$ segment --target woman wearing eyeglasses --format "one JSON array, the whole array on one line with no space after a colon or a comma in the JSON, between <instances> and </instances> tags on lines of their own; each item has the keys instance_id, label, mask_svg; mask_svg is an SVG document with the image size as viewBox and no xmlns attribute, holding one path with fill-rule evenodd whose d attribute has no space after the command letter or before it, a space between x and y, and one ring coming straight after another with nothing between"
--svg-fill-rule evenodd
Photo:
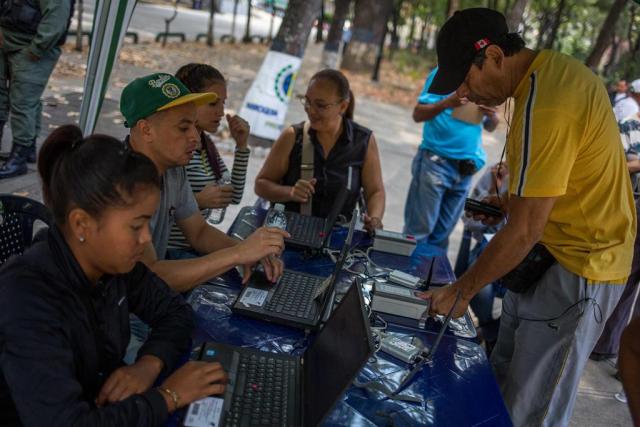
<instances>
[{"instance_id":1,"label":"woman wearing eyeglasses","mask_svg":"<svg viewBox=\"0 0 640 427\"><path fill-rule=\"evenodd\" d=\"M307 114L309 125L308 138L313 147L313 179L301 179L304 121L285 130L274 144L256 180L255 190L257 194L273 203L284 203L287 210L300 211L301 205L311 201L312 216L327 217L338 192L350 183L350 191L341 212L348 220L358 200L362 189L366 205L365 226L369 231L382 227L382 219L385 207L385 195L377 143L371 131L353 121L355 100L345 76L339 71L327 69L315 74L311 79L305 95L301 100Z\"/></svg>"}]
</instances>

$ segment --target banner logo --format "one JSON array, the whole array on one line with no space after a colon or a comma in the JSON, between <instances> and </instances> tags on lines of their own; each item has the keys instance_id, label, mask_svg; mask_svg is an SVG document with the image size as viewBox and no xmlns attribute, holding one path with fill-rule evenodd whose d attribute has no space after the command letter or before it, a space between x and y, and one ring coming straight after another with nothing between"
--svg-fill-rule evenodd
<instances>
[{"instance_id":1,"label":"banner logo","mask_svg":"<svg viewBox=\"0 0 640 427\"><path fill-rule=\"evenodd\" d=\"M290 64L284 67L277 73L275 81L275 87L274 87L277 98L283 103L287 103L290 98L293 88L295 80L296 74L293 70L293 65Z\"/></svg>"}]
</instances>

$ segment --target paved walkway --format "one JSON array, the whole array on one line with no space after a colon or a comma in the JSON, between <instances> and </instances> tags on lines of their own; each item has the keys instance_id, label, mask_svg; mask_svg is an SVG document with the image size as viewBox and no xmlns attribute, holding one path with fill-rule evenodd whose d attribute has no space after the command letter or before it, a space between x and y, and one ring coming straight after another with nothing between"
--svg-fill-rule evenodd
<instances>
[{"instance_id":1,"label":"paved walkway","mask_svg":"<svg viewBox=\"0 0 640 427\"><path fill-rule=\"evenodd\" d=\"M366 99L357 99L355 116L357 121L374 130L381 152L384 181L387 193L387 208L384 220L386 228L393 230L401 230L403 222L403 209L410 177L410 164L421 137L421 126L411 122L411 110ZM630 426L631 422L627 406L614 399L614 394L622 389L620 383L613 378L615 370L612 360L596 363L590 361L581 381L576 407L571 426ZM82 78L70 76L59 76L52 80L45 94L44 119L42 139L57 125L77 121L82 89ZM114 74L97 131L122 138L126 133L118 109L117 99L124 84L132 78L151 71L143 67L140 62L120 63ZM262 59L254 55L241 64L229 62L230 55L219 55L219 49L203 54L229 76L229 99L227 103L230 110L237 110ZM41 193L34 167L30 167L30 174L0 182L0 193L17 193L41 200ZM304 93L308 79L317 69L320 56L320 46L310 45L294 90L297 93ZM253 192L253 181L267 153L265 149L256 147L252 151L249 167L246 192L242 204L251 204L257 198ZM490 165L498 160L504 139L504 129L500 128L494 134L485 134L484 139ZM174 71L178 64L187 62L190 53L186 50L180 51L176 50L164 54L169 71ZM299 102L292 102L287 118L287 123L295 123L304 119L304 112ZM462 227L460 223L451 237L449 257L453 264L459 243ZM83 60L78 53L66 53L65 58L66 66L78 66ZM221 228L226 229L240 207L230 207ZM221 149L227 161L231 161L232 145L223 143ZM7 128L1 151L9 150L9 132ZM158 49L150 45L144 49Z\"/></svg>"}]
</instances>

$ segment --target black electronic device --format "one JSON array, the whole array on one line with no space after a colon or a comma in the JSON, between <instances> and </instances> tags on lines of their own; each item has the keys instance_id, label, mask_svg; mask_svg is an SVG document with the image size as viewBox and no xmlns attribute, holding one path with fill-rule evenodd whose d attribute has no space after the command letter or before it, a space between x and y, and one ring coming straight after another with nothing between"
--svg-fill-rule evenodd
<instances>
[{"instance_id":1,"label":"black electronic device","mask_svg":"<svg viewBox=\"0 0 640 427\"><path fill-rule=\"evenodd\" d=\"M324 313L332 307L335 296L334 287L349 251L357 219L357 209L355 209L350 224L348 234L337 260L332 275L326 278L285 269L279 280L274 284L266 282L263 277L258 276L256 280L250 279L248 285L244 287L232 307L233 312L255 318L296 328L313 330L319 328Z\"/></svg>"},{"instance_id":2,"label":"black electronic device","mask_svg":"<svg viewBox=\"0 0 640 427\"><path fill-rule=\"evenodd\" d=\"M477 214L482 214L494 217L502 217L504 214L501 209L493 205L473 199L467 198L464 206L464 210Z\"/></svg>"},{"instance_id":3,"label":"black electronic device","mask_svg":"<svg viewBox=\"0 0 640 427\"><path fill-rule=\"evenodd\" d=\"M291 211L285 211L287 222L286 231L292 236L284 239L286 244L301 248L320 249L327 246L332 230L348 196L349 192L348 187L341 187L335 199L328 216L324 218L306 215Z\"/></svg>"},{"instance_id":4,"label":"black electronic device","mask_svg":"<svg viewBox=\"0 0 640 427\"><path fill-rule=\"evenodd\" d=\"M218 426L225 427L236 425L253 425L257 422L261 425L296 426L315 426L319 425L354 379L373 352L374 347L361 289L356 281L349 289L302 357L267 352L215 343L204 343L198 356L199 360L221 363L230 379L225 392L219 415L220 419L206 420ZM186 418L194 411L190 408Z\"/></svg>"}]
</instances>

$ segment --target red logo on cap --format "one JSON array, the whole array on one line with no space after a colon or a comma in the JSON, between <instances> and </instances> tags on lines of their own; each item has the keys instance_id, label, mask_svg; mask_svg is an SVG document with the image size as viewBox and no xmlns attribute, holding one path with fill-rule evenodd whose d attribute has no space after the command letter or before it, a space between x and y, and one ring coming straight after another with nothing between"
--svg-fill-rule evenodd
<instances>
[{"instance_id":1,"label":"red logo on cap","mask_svg":"<svg viewBox=\"0 0 640 427\"><path fill-rule=\"evenodd\" d=\"M476 51L478 51L487 46L491 43L490 42L487 38L484 38L479 40L474 43L474 48L475 46Z\"/></svg>"}]
</instances>

